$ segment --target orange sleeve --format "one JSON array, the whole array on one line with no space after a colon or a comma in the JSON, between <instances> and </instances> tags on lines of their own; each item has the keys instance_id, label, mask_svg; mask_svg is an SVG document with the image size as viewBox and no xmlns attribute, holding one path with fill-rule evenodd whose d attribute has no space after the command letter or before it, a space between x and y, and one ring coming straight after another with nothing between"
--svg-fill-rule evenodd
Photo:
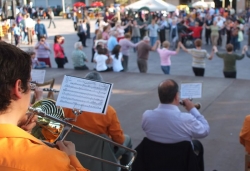
<instances>
[{"instance_id":1,"label":"orange sleeve","mask_svg":"<svg viewBox=\"0 0 250 171\"><path fill-rule=\"evenodd\" d=\"M70 160L70 164L74 167L76 171L89 171L89 170L84 168L79 161L76 156L71 155L69 156Z\"/></svg>"},{"instance_id":2,"label":"orange sleeve","mask_svg":"<svg viewBox=\"0 0 250 171\"><path fill-rule=\"evenodd\" d=\"M250 115L247 115L244 121L241 131L239 136L240 142L243 146L245 146L246 151L249 153L250 153Z\"/></svg>"},{"instance_id":3,"label":"orange sleeve","mask_svg":"<svg viewBox=\"0 0 250 171\"><path fill-rule=\"evenodd\" d=\"M121 126L116 113L115 109L113 107L109 106L108 111L109 113L110 111L111 119L111 123L109 127L108 128L108 132L114 142L116 142L120 144L124 144L123 143L125 139L123 132L123 129L122 131Z\"/></svg>"}]
</instances>

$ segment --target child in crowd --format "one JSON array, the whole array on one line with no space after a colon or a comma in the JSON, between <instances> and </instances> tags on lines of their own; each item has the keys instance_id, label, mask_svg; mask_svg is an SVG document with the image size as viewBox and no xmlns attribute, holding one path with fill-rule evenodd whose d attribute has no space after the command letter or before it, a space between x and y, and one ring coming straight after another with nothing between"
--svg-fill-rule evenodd
<instances>
[{"instance_id":1,"label":"child in crowd","mask_svg":"<svg viewBox=\"0 0 250 171\"><path fill-rule=\"evenodd\" d=\"M112 51L112 55L111 56L113 63L113 71L116 72L120 72L124 70L122 65L123 57L123 56L121 52L120 53L121 47L120 45L116 45Z\"/></svg>"},{"instance_id":2,"label":"child in crowd","mask_svg":"<svg viewBox=\"0 0 250 171\"><path fill-rule=\"evenodd\" d=\"M46 63L44 62L39 62L37 58L36 57L36 53L32 51L28 51L30 52L26 52L31 56L32 62L32 68L35 69L41 69L46 68Z\"/></svg>"},{"instance_id":3,"label":"child in crowd","mask_svg":"<svg viewBox=\"0 0 250 171\"><path fill-rule=\"evenodd\" d=\"M12 25L13 29L13 33L15 40L15 45L18 46L19 45L19 41L21 33L21 31L19 27L18 28L16 24L14 24Z\"/></svg>"}]
</instances>

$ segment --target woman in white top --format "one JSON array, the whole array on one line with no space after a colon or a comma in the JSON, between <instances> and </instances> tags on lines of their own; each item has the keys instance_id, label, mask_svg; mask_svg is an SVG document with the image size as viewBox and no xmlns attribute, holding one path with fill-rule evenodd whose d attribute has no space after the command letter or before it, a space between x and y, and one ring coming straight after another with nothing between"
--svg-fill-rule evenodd
<instances>
[{"instance_id":1,"label":"woman in white top","mask_svg":"<svg viewBox=\"0 0 250 171\"><path fill-rule=\"evenodd\" d=\"M95 54L94 61L96 64L96 70L100 72L113 71L112 67L108 67L107 64L108 64L112 61L111 60L108 56L108 52L107 54L108 50L105 48L101 48L101 47L97 49L97 54Z\"/></svg>"},{"instance_id":2,"label":"woman in white top","mask_svg":"<svg viewBox=\"0 0 250 171\"><path fill-rule=\"evenodd\" d=\"M121 52L119 51L121 51L121 47L120 45L116 45L112 51L112 55L111 56L113 63L113 71L115 72L119 72L123 71L122 60L123 62L123 56Z\"/></svg>"},{"instance_id":3,"label":"woman in white top","mask_svg":"<svg viewBox=\"0 0 250 171\"><path fill-rule=\"evenodd\" d=\"M125 29L132 23L128 22L127 25L123 26L121 26L121 22L117 22L116 26L111 29L112 30L116 30L118 32L118 36L117 39L119 43L119 40L124 39L124 35L125 31L124 29Z\"/></svg>"}]
</instances>

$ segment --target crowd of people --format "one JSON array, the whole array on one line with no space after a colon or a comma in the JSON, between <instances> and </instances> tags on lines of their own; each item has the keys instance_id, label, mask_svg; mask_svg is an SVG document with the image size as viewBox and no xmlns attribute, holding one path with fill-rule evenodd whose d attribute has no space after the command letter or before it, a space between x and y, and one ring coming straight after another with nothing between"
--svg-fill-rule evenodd
<instances>
[{"instance_id":1,"label":"crowd of people","mask_svg":"<svg viewBox=\"0 0 250 171\"><path fill-rule=\"evenodd\" d=\"M52 49L46 40L48 34L45 26L38 18L36 24L30 16L30 14L27 10L23 10L17 16L12 28L16 47L23 43L30 45L34 45L33 34L37 36L38 43L36 43L34 48L36 53L36 56L33 61L35 68L40 68L51 67L50 57L53 50L54 56L58 68L63 68L68 61L72 59L74 68L78 70L88 70L89 68L85 63L89 61L96 63L94 70L101 72L111 71L118 72L125 72L129 70L129 61L131 50L136 53L139 72L146 73L148 69L148 60L151 55L150 51L154 51L158 52L160 59L160 67L164 74L170 74L171 62L171 56L176 55L182 50L188 53L193 57L192 67L195 76L205 76L205 58L211 59L215 56L221 57L215 53L217 47L230 53L234 54L241 50L247 53L247 48L243 45L244 35L249 27L249 22L250 12L248 11L243 15L236 15L235 11L229 6L225 9L216 10L212 8L204 9L192 9L190 12L184 9L170 13L166 16L161 13L151 12L146 13L141 11L131 15L130 11L121 10L121 14L120 18L116 15L114 5L106 9L103 17L97 19L95 23L95 31L92 45L87 45L86 40L91 38L90 29L90 21L87 10L83 9L80 19L76 9L74 9L72 17L73 25L81 43L84 49L77 42L69 59L66 54L63 47L64 39L61 35L55 35L53 47ZM226 78L237 78L236 64L236 60L243 59L235 57L238 55L231 55L232 59L223 58L224 62L224 74ZM53 24L55 29L54 16L53 12L50 8L48 11L50 22L48 28ZM92 49L91 61L84 52L80 52L89 47ZM204 47L203 42L213 47L210 56ZM230 72L226 75L225 72ZM233 47L232 51L229 50Z\"/></svg>"},{"instance_id":2,"label":"crowd of people","mask_svg":"<svg viewBox=\"0 0 250 171\"><path fill-rule=\"evenodd\" d=\"M121 12L121 20L118 21L114 9L110 7L106 10L103 18L98 18L95 24L95 34L93 38L92 53L92 57L91 61L96 63L96 70L101 72L106 71L123 72L128 70L128 62L131 48L137 55L137 63L139 72L146 73L148 66L147 61L150 55L149 51L158 51L161 62L161 68L164 74L170 74L171 60L171 56L178 54L179 50L181 49L189 53L193 57L193 61L192 65L195 76L204 76L205 60L207 58L211 60L215 55L221 57L214 52L218 48L234 54L241 50L247 51L243 43L244 35L249 27L248 27L250 12L248 11L243 15L237 15L229 5L226 9L216 10L212 8L204 9L194 9L188 13L187 11L181 10L177 12L170 13L166 16L160 13L151 12L147 13L140 12L132 15L127 12ZM88 27L89 23L88 18L82 20L77 18L77 14L75 12L73 16L74 27L78 33L79 39L86 48L86 40L90 28ZM228 78L236 78L236 60L243 59L235 57L238 55L233 55L231 62L224 58L224 75ZM120 47L120 55L115 55L119 58L113 58L113 50L118 44ZM213 47L210 56L206 49L202 48L202 42ZM232 73L225 75L225 72L232 72ZM229 71L228 66L232 69ZM115 70L112 68L120 68ZM229 49L233 47L232 51Z\"/></svg>"}]
</instances>

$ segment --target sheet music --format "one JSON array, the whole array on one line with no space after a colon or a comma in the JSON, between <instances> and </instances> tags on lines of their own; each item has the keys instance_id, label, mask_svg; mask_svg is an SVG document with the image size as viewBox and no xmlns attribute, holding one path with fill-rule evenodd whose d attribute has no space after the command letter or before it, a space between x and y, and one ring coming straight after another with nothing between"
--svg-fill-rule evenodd
<instances>
[{"instance_id":1,"label":"sheet music","mask_svg":"<svg viewBox=\"0 0 250 171\"><path fill-rule=\"evenodd\" d=\"M32 69L31 72L32 81L38 83L42 84L43 83L44 83L45 76L46 70L44 70Z\"/></svg>"},{"instance_id":2,"label":"sheet music","mask_svg":"<svg viewBox=\"0 0 250 171\"><path fill-rule=\"evenodd\" d=\"M105 114L109 101L113 85L114 84L103 82L99 82L77 77L69 76L65 75L63 80L57 100L56 105L58 106L85 111L103 114Z\"/></svg>"},{"instance_id":3,"label":"sheet music","mask_svg":"<svg viewBox=\"0 0 250 171\"><path fill-rule=\"evenodd\" d=\"M181 86L181 95L180 95L182 99L187 98L201 98L202 96L202 83L182 83Z\"/></svg>"}]
</instances>

